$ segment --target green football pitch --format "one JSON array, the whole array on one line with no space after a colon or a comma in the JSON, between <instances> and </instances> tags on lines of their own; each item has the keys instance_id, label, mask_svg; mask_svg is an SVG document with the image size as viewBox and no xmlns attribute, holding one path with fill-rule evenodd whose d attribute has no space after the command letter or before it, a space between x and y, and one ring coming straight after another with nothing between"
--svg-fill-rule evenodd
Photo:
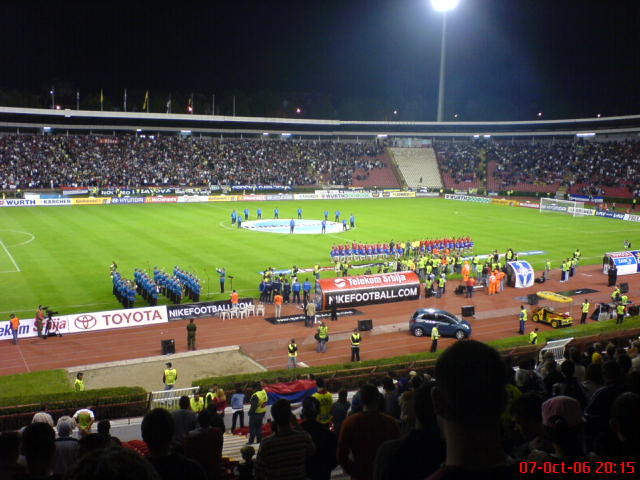
<instances>
[{"instance_id":1,"label":"green football pitch","mask_svg":"<svg viewBox=\"0 0 640 480\"><path fill-rule=\"evenodd\" d=\"M497 248L501 253L510 247L517 251L543 250L545 254L526 257L538 270L549 257L554 268L577 248L581 249L585 263L598 263L604 252L621 250L626 238L635 244L640 230L640 224L596 217L574 217L531 209L459 202L435 198L407 199L336 200L190 204L163 204L15 208L0 208L0 314L3 321L11 312L26 317L32 316L38 304L45 304L62 313L69 313L121 308L112 293L109 265L114 260L125 278L133 278L133 270L140 267L152 273L154 265L171 271L175 265L198 275L202 283L202 300L229 298L219 293L217 268L224 267L234 278L232 286L244 296L257 296L261 270L265 268L311 267L315 262L329 266L331 245L344 242L383 242L470 235L476 243L476 253L485 254ZM231 227L230 217L233 208L240 212L248 206L253 220L257 207L264 209L263 218L270 218L276 205L280 210L280 219L295 217L298 206L303 208L305 219L321 219L323 210L329 210L331 219L336 208L347 216L352 212L356 217L357 228L343 233L319 235L294 235L259 232ZM136 305L144 305L140 297Z\"/></svg>"}]
</instances>

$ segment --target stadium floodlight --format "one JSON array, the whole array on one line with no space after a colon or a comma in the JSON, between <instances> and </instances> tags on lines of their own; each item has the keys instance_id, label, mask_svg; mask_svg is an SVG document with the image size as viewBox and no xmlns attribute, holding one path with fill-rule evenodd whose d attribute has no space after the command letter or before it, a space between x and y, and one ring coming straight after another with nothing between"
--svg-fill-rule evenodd
<instances>
[{"instance_id":1,"label":"stadium floodlight","mask_svg":"<svg viewBox=\"0 0 640 480\"><path fill-rule=\"evenodd\" d=\"M433 9L440 12L444 12L449 11L457 7L459 0L431 0L431 5Z\"/></svg>"},{"instance_id":2,"label":"stadium floodlight","mask_svg":"<svg viewBox=\"0 0 640 480\"><path fill-rule=\"evenodd\" d=\"M387 138L387 135L385 134L377 134L377 138Z\"/></svg>"},{"instance_id":3,"label":"stadium floodlight","mask_svg":"<svg viewBox=\"0 0 640 480\"><path fill-rule=\"evenodd\" d=\"M137 127L136 132L140 133L141 131L142 133L142 129L138 128Z\"/></svg>"},{"instance_id":4,"label":"stadium floodlight","mask_svg":"<svg viewBox=\"0 0 640 480\"><path fill-rule=\"evenodd\" d=\"M439 80L438 97L437 118L437 122L442 122L444 117L444 101L445 79L446 51L446 18L447 12L453 10L458 4L460 0L431 0L431 5L434 10L442 13L442 29L441 48L440 65Z\"/></svg>"},{"instance_id":5,"label":"stadium floodlight","mask_svg":"<svg viewBox=\"0 0 640 480\"><path fill-rule=\"evenodd\" d=\"M43 131L48 133L52 131L52 128L50 127L43 127Z\"/></svg>"},{"instance_id":6,"label":"stadium floodlight","mask_svg":"<svg viewBox=\"0 0 640 480\"><path fill-rule=\"evenodd\" d=\"M180 133L183 135L189 135L193 132L190 130L180 130Z\"/></svg>"},{"instance_id":7,"label":"stadium floodlight","mask_svg":"<svg viewBox=\"0 0 640 480\"><path fill-rule=\"evenodd\" d=\"M576 136L579 137L592 137L596 135L596 133L594 132L588 132L584 133L577 133Z\"/></svg>"},{"instance_id":8,"label":"stadium floodlight","mask_svg":"<svg viewBox=\"0 0 640 480\"><path fill-rule=\"evenodd\" d=\"M265 136L269 136L269 132L263 132L263 134L261 135Z\"/></svg>"},{"instance_id":9,"label":"stadium floodlight","mask_svg":"<svg viewBox=\"0 0 640 480\"><path fill-rule=\"evenodd\" d=\"M291 133L285 132L281 133L281 136L284 137L290 137L291 135Z\"/></svg>"},{"instance_id":10,"label":"stadium floodlight","mask_svg":"<svg viewBox=\"0 0 640 480\"><path fill-rule=\"evenodd\" d=\"M473 137L474 138L476 139L480 137L480 135L476 134L474 134Z\"/></svg>"},{"instance_id":11,"label":"stadium floodlight","mask_svg":"<svg viewBox=\"0 0 640 480\"><path fill-rule=\"evenodd\" d=\"M491 135L483 135L484 138L491 138Z\"/></svg>"}]
</instances>

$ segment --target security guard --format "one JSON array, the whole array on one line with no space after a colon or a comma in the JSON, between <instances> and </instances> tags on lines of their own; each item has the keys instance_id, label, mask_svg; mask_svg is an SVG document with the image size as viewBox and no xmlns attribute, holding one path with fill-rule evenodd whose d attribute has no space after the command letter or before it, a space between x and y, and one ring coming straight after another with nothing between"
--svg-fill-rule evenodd
<instances>
[{"instance_id":1,"label":"security guard","mask_svg":"<svg viewBox=\"0 0 640 480\"><path fill-rule=\"evenodd\" d=\"M325 387L325 383L323 378L316 378L317 392L312 395L319 403L320 407L317 418L317 421L328 429L330 422L332 419L331 411L333 403L333 395Z\"/></svg>"},{"instance_id":2,"label":"security guard","mask_svg":"<svg viewBox=\"0 0 640 480\"><path fill-rule=\"evenodd\" d=\"M626 307L622 304L618 304L616 308L617 317L616 318L616 324L622 324L623 322L626 311Z\"/></svg>"},{"instance_id":3,"label":"security guard","mask_svg":"<svg viewBox=\"0 0 640 480\"><path fill-rule=\"evenodd\" d=\"M526 326L528 312L527 311L523 305L521 305L521 309L519 315L519 334L523 335L525 332L525 324Z\"/></svg>"},{"instance_id":4,"label":"security guard","mask_svg":"<svg viewBox=\"0 0 640 480\"><path fill-rule=\"evenodd\" d=\"M313 273L315 278L318 279L320 278L320 268L319 264L315 263L313 269Z\"/></svg>"},{"instance_id":5,"label":"security guard","mask_svg":"<svg viewBox=\"0 0 640 480\"><path fill-rule=\"evenodd\" d=\"M203 411L205 407L205 402L201 395L195 394L190 400L190 406L192 410L193 411L197 413Z\"/></svg>"},{"instance_id":6,"label":"security guard","mask_svg":"<svg viewBox=\"0 0 640 480\"><path fill-rule=\"evenodd\" d=\"M612 302L613 301L619 301L621 297L621 290L619 286L617 286L611 295Z\"/></svg>"},{"instance_id":7,"label":"security guard","mask_svg":"<svg viewBox=\"0 0 640 480\"><path fill-rule=\"evenodd\" d=\"M437 327L437 325L434 325L431 332L431 338L432 340L430 352L436 352L437 350L438 341L440 337L439 331Z\"/></svg>"},{"instance_id":8,"label":"security guard","mask_svg":"<svg viewBox=\"0 0 640 480\"><path fill-rule=\"evenodd\" d=\"M254 439L259 443L262 438L262 427L263 421L266 411L266 405L268 401L268 397L267 393L264 389L264 382L259 382L256 386L256 390L250 399L250 408L248 413L249 417L249 437L248 444L254 443Z\"/></svg>"},{"instance_id":9,"label":"security guard","mask_svg":"<svg viewBox=\"0 0 640 480\"><path fill-rule=\"evenodd\" d=\"M536 333L540 330L536 327L535 330L530 332L529 335L529 343L533 345L537 344L538 340L538 333Z\"/></svg>"},{"instance_id":10,"label":"security guard","mask_svg":"<svg viewBox=\"0 0 640 480\"><path fill-rule=\"evenodd\" d=\"M629 304L629 299L627 295L626 294L622 294L621 293L619 302L623 305L625 305L625 306Z\"/></svg>"},{"instance_id":11,"label":"security guard","mask_svg":"<svg viewBox=\"0 0 640 480\"><path fill-rule=\"evenodd\" d=\"M295 341L296 340L292 338L289 343L288 346L288 368L295 368L297 367L297 363L298 347Z\"/></svg>"},{"instance_id":12,"label":"security guard","mask_svg":"<svg viewBox=\"0 0 640 480\"><path fill-rule=\"evenodd\" d=\"M584 324L586 321L587 316L590 308L590 304L588 300L586 298L582 304L581 317L580 324Z\"/></svg>"},{"instance_id":13,"label":"security guard","mask_svg":"<svg viewBox=\"0 0 640 480\"><path fill-rule=\"evenodd\" d=\"M320 325L318 328L317 335L317 340L318 342L316 351L320 353L326 353L326 345L328 341L328 328L323 321Z\"/></svg>"},{"instance_id":14,"label":"security guard","mask_svg":"<svg viewBox=\"0 0 640 480\"><path fill-rule=\"evenodd\" d=\"M76 392L80 392L85 390L85 385L83 379L83 374L82 372L78 372L74 383L74 389Z\"/></svg>"},{"instance_id":15,"label":"security guard","mask_svg":"<svg viewBox=\"0 0 640 480\"><path fill-rule=\"evenodd\" d=\"M174 388L177 378L178 374L177 373L177 369L173 368L171 362L166 362L166 368L163 375L163 382L165 385L165 390L170 390Z\"/></svg>"},{"instance_id":16,"label":"security guard","mask_svg":"<svg viewBox=\"0 0 640 480\"><path fill-rule=\"evenodd\" d=\"M356 361L360 361L360 351L361 335L358 330L359 329L355 328L350 338L351 342L351 360L352 362Z\"/></svg>"}]
</instances>

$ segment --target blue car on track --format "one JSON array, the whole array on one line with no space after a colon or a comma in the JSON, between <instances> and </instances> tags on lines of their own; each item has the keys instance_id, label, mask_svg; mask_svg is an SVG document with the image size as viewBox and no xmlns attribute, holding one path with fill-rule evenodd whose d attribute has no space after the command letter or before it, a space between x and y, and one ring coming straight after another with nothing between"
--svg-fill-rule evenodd
<instances>
[{"instance_id":1,"label":"blue car on track","mask_svg":"<svg viewBox=\"0 0 640 480\"><path fill-rule=\"evenodd\" d=\"M432 328L436 325L441 336L453 336L460 340L470 336L472 329L470 324L466 320L462 320L452 313L439 309L431 308L423 308L416 311L413 315L409 323L409 329L414 336L421 337L427 335L431 335Z\"/></svg>"}]
</instances>

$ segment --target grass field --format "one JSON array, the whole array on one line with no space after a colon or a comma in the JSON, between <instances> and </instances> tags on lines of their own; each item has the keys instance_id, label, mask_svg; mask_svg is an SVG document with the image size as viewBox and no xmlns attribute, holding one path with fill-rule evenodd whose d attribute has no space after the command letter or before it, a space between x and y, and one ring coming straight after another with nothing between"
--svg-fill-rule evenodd
<instances>
[{"instance_id":1,"label":"grass field","mask_svg":"<svg viewBox=\"0 0 640 480\"><path fill-rule=\"evenodd\" d=\"M220 299L216 267L225 267L234 278L234 286L242 295L257 296L260 270L268 266L280 268L312 266L315 262L330 265L329 252L332 244L350 241L375 242L469 235L474 238L477 253L487 253L496 248L503 252L510 247L517 251L544 250L548 254L526 258L538 269L548 257L555 267L576 248L581 249L585 263L598 263L604 252L621 250L625 238L637 245L640 224L596 217L573 217L523 208L476 204L430 198L410 199L388 199L189 204L161 204L55 207L0 208L0 315L3 321L13 311L20 316L32 316L38 304L45 304L62 313L68 313L120 308L111 291L109 264L115 259L124 277L132 278L134 267L152 270L155 265L169 269L176 265L199 275L203 286L203 299ZM304 218L320 219L325 208L332 214L338 208L347 216L352 212L356 217L357 229L339 234L315 235L294 235L257 232L231 227L230 216L232 210L242 211L247 206L251 211L251 218L255 218L255 209L262 206L264 218L270 218L274 208L279 206L281 219L293 217L298 207L304 208Z\"/></svg>"}]
</instances>

